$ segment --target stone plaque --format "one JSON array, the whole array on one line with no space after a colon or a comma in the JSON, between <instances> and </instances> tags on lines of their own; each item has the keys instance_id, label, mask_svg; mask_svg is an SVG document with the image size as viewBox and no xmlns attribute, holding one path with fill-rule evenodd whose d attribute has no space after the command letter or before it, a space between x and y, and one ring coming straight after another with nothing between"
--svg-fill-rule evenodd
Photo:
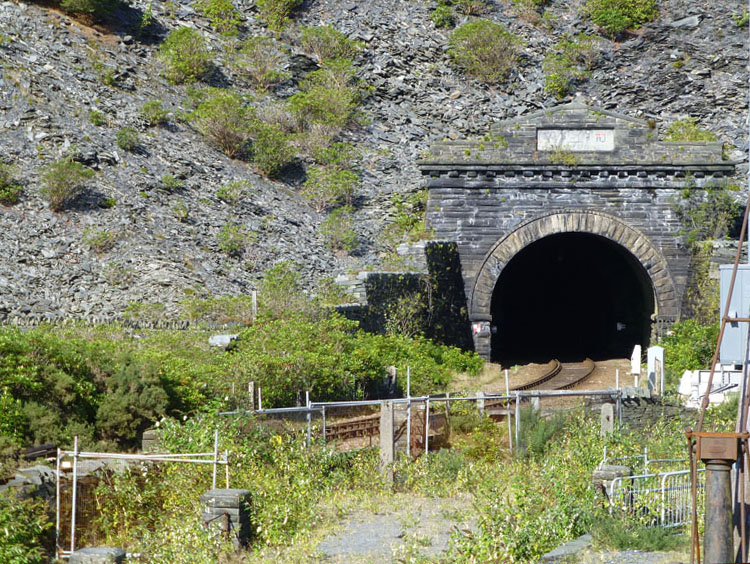
<instances>
[{"instance_id":1,"label":"stone plaque","mask_svg":"<svg viewBox=\"0 0 750 564\"><path fill-rule=\"evenodd\" d=\"M614 151L614 129L537 129L537 148L541 151L565 150L575 152Z\"/></svg>"}]
</instances>

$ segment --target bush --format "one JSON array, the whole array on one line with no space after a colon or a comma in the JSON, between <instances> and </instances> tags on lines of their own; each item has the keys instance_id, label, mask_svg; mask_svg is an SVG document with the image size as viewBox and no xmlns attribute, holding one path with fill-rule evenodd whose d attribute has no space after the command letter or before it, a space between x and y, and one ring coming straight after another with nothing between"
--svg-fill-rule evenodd
<instances>
[{"instance_id":1,"label":"bush","mask_svg":"<svg viewBox=\"0 0 750 564\"><path fill-rule=\"evenodd\" d=\"M162 106L161 100L149 100L142 106L140 114L147 124L151 127L167 123L168 119L168 113Z\"/></svg>"},{"instance_id":2,"label":"bush","mask_svg":"<svg viewBox=\"0 0 750 564\"><path fill-rule=\"evenodd\" d=\"M167 37L159 48L159 54L166 67L165 76L172 83L185 83L194 82L205 76L210 68L211 56L203 36L197 31L188 27L181 27L170 32Z\"/></svg>"},{"instance_id":3,"label":"bush","mask_svg":"<svg viewBox=\"0 0 750 564\"><path fill-rule=\"evenodd\" d=\"M321 223L321 233L327 246L333 250L339 250L351 253L358 247L359 243L357 235L352 226L353 222L352 217L352 209L349 205L335 210Z\"/></svg>"},{"instance_id":4,"label":"bush","mask_svg":"<svg viewBox=\"0 0 750 564\"><path fill-rule=\"evenodd\" d=\"M231 158L246 155L251 134L251 126L255 117L255 108L245 105L244 100L237 94L229 90L216 90L201 103L194 113L193 118L199 131Z\"/></svg>"},{"instance_id":5,"label":"bush","mask_svg":"<svg viewBox=\"0 0 750 564\"><path fill-rule=\"evenodd\" d=\"M304 0L257 0L256 4L260 12L261 17L269 28L276 31L283 29L287 23L291 14L295 8L301 6Z\"/></svg>"},{"instance_id":6,"label":"bush","mask_svg":"<svg viewBox=\"0 0 750 564\"><path fill-rule=\"evenodd\" d=\"M593 522L592 532L593 542L597 547L618 550L636 550L646 552L662 552L678 550L687 546L690 539L681 531L675 531L668 529L633 524L621 518L606 516L601 516Z\"/></svg>"},{"instance_id":7,"label":"bush","mask_svg":"<svg viewBox=\"0 0 750 564\"><path fill-rule=\"evenodd\" d=\"M329 25L320 27L309 27L303 28L301 38L302 47L308 53L317 57L320 62L324 62L336 59L353 59L363 47L360 42L350 39L345 35Z\"/></svg>"},{"instance_id":8,"label":"bush","mask_svg":"<svg viewBox=\"0 0 750 564\"><path fill-rule=\"evenodd\" d=\"M502 26L486 20L479 20L463 25L455 30L450 39L449 54L454 64L470 75L484 82L492 83L504 80L508 75L516 63L516 53L520 44L519 40Z\"/></svg>"},{"instance_id":9,"label":"bush","mask_svg":"<svg viewBox=\"0 0 750 564\"><path fill-rule=\"evenodd\" d=\"M324 147L317 147L313 154L315 159L319 164L333 167L339 169L343 169L350 168L359 156L356 149L352 144L340 142L336 142Z\"/></svg>"},{"instance_id":10,"label":"bush","mask_svg":"<svg viewBox=\"0 0 750 564\"><path fill-rule=\"evenodd\" d=\"M344 127L353 121L356 108L359 102L359 93L353 85L353 69L350 61L343 59L338 59L328 63L321 69L310 73L300 84L301 91L290 97L290 106L302 120L314 123L321 123L337 127Z\"/></svg>"},{"instance_id":11,"label":"bush","mask_svg":"<svg viewBox=\"0 0 750 564\"><path fill-rule=\"evenodd\" d=\"M717 136L713 133L707 130L701 128L697 125L697 121L693 118L685 118L674 122L668 127L664 137L664 141L675 142L717 141Z\"/></svg>"},{"instance_id":12,"label":"bush","mask_svg":"<svg viewBox=\"0 0 750 564\"><path fill-rule=\"evenodd\" d=\"M127 127L119 130L116 135L116 142L118 147L124 150L132 152L138 149L140 145L140 141L138 133L135 129Z\"/></svg>"},{"instance_id":13,"label":"bush","mask_svg":"<svg viewBox=\"0 0 750 564\"><path fill-rule=\"evenodd\" d=\"M166 414L170 405L169 397L160 377L160 369L157 364L138 361L131 357L126 357L119 368L106 382L106 391L97 411L97 424L103 439L113 441L126 446L135 446L136 442L145 430L161 417Z\"/></svg>"},{"instance_id":14,"label":"bush","mask_svg":"<svg viewBox=\"0 0 750 564\"><path fill-rule=\"evenodd\" d=\"M430 17L436 28L451 27L456 24L451 8L445 5L438 5L431 14Z\"/></svg>"},{"instance_id":15,"label":"bush","mask_svg":"<svg viewBox=\"0 0 750 564\"><path fill-rule=\"evenodd\" d=\"M217 324L238 323L248 326L254 322L251 296L242 295L240 296L223 296L207 299L193 299L180 302L184 317L192 321L198 321Z\"/></svg>"},{"instance_id":16,"label":"bush","mask_svg":"<svg viewBox=\"0 0 750 564\"><path fill-rule=\"evenodd\" d=\"M15 181L13 167L9 164L0 162L0 204L8 206L18 203L23 190L22 186Z\"/></svg>"},{"instance_id":17,"label":"bush","mask_svg":"<svg viewBox=\"0 0 750 564\"><path fill-rule=\"evenodd\" d=\"M41 191L47 200L51 209L55 211L60 211L83 190L83 183L93 176L94 172L68 156L53 163L43 169L41 177L42 186Z\"/></svg>"},{"instance_id":18,"label":"bush","mask_svg":"<svg viewBox=\"0 0 750 564\"><path fill-rule=\"evenodd\" d=\"M270 86L286 79L286 75L282 71L284 63L284 56L274 40L270 37L256 36L248 39L241 43L235 51L229 53L229 66L237 74L249 78L255 87L263 91L267 90Z\"/></svg>"},{"instance_id":19,"label":"bush","mask_svg":"<svg viewBox=\"0 0 750 564\"><path fill-rule=\"evenodd\" d=\"M658 6L656 0L586 0L584 11L591 19L593 23L601 28L607 35L614 37L631 27L637 27L658 17Z\"/></svg>"},{"instance_id":20,"label":"bush","mask_svg":"<svg viewBox=\"0 0 750 564\"><path fill-rule=\"evenodd\" d=\"M106 119L104 114L100 111L93 109L89 111L88 116L91 123L96 126L100 126L106 124Z\"/></svg>"},{"instance_id":21,"label":"bush","mask_svg":"<svg viewBox=\"0 0 750 564\"><path fill-rule=\"evenodd\" d=\"M243 226L238 224L225 224L220 231L218 235L218 242L219 248L230 256L237 258L242 257L245 253L248 246L253 240L251 236Z\"/></svg>"},{"instance_id":22,"label":"bush","mask_svg":"<svg viewBox=\"0 0 750 564\"><path fill-rule=\"evenodd\" d=\"M295 152L290 142L290 137L277 125L266 123L256 120L252 127L253 142L252 147L252 160L255 165L268 176L272 178L278 175L281 170L295 158Z\"/></svg>"},{"instance_id":23,"label":"bush","mask_svg":"<svg viewBox=\"0 0 750 564\"><path fill-rule=\"evenodd\" d=\"M0 493L0 562L7 564L43 564L50 561L44 547L47 542L47 531L53 527L48 515L48 509L45 502L40 499L19 499L14 496L11 489Z\"/></svg>"},{"instance_id":24,"label":"bush","mask_svg":"<svg viewBox=\"0 0 750 564\"><path fill-rule=\"evenodd\" d=\"M569 38L556 43L545 57L543 64L543 70L545 74L545 91L561 99L570 93L572 81L585 79L593 65L596 51L594 38L580 34L574 38Z\"/></svg>"},{"instance_id":25,"label":"bush","mask_svg":"<svg viewBox=\"0 0 750 564\"><path fill-rule=\"evenodd\" d=\"M458 11L464 15L471 16L475 16L483 14L489 11L490 6L487 0L453 0L453 4Z\"/></svg>"},{"instance_id":26,"label":"bush","mask_svg":"<svg viewBox=\"0 0 750 564\"><path fill-rule=\"evenodd\" d=\"M237 204L240 200L245 192L251 185L246 181L234 181L221 186L216 193L216 197L228 204Z\"/></svg>"},{"instance_id":27,"label":"bush","mask_svg":"<svg viewBox=\"0 0 750 564\"><path fill-rule=\"evenodd\" d=\"M62 0L59 5L65 12L76 15L83 15L91 18L96 21L104 19L109 16L119 3L119 0Z\"/></svg>"},{"instance_id":28,"label":"bush","mask_svg":"<svg viewBox=\"0 0 750 564\"><path fill-rule=\"evenodd\" d=\"M209 19L212 27L220 33L227 36L236 35L242 22L242 18L241 14L234 5L231 0L197 0L195 6L199 13Z\"/></svg>"},{"instance_id":29,"label":"bush","mask_svg":"<svg viewBox=\"0 0 750 564\"><path fill-rule=\"evenodd\" d=\"M185 186L184 181L170 174L166 174L161 177L160 182L163 189L169 192L174 192L182 190Z\"/></svg>"},{"instance_id":30,"label":"bush","mask_svg":"<svg viewBox=\"0 0 750 564\"><path fill-rule=\"evenodd\" d=\"M660 344L665 348L665 371L667 380L665 384L668 387L676 387L684 371L710 368L711 361L714 353L719 330L718 322L707 325L701 325L694 320L686 320L674 324L668 334L662 338Z\"/></svg>"},{"instance_id":31,"label":"bush","mask_svg":"<svg viewBox=\"0 0 750 564\"><path fill-rule=\"evenodd\" d=\"M302 193L311 203L316 211L321 212L330 207L338 205L351 205L352 199L359 182L359 178L354 172L330 167L313 166L308 171L308 175L303 187Z\"/></svg>"}]
</instances>

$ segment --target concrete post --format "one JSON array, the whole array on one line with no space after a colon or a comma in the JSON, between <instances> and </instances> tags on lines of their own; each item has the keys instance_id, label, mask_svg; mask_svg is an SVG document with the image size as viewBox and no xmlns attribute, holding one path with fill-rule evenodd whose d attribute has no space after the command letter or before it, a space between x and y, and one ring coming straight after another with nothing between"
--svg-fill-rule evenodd
<instances>
[{"instance_id":1,"label":"concrete post","mask_svg":"<svg viewBox=\"0 0 750 564\"><path fill-rule=\"evenodd\" d=\"M393 482L393 465L395 457L394 432L394 405L392 401L383 401L381 404L380 429L380 468L381 474L385 477L388 482Z\"/></svg>"},{"instance_id":2,"label":"concrete post","mask_svg":"<svg viewBox=\"0 0 750 564\"><path fill-rule=\"evenodd\" d=\"M236 548L245 547L249 544L251 534L250 507L251 491L241 489L213 489L208 491L201 496L201 502L203 509L203 522L208 526L216 527L229 536Z\"/></svg>"},{"instance_id":3,"label":"concrete post","mask_svg":"<svg viewBox=\"0 0 750 564\"><path fill-rule=\"evenodd\" d=\"M256 382L252 381L248 383L248 388L249 404L248 409L251 411L255 411L256 407L256 388L255 383Z\"/></svg>"},{"instance_id":4,"label":"concrete post","mask_svg":"<svg viewBox=\"0 0 750 564\"><path fill-rule=\"evenodd\" d=\"M734 562L731 481L731 470L733 462L729 460L708 460L706 464L705 493L705 521L704 544L704 564L716 564Z\"/></svg>"},{"instance_id":5,"label":"concrete post","mask_svg":"<svg viewBox=\"0 0 750 564\"><path fill-rule=\"evenodd\" d=\"M126 561L126 552L120 548L98 547L85 548L80 549L72 553L69 560L70 564L120 564Z\"/></svg>"},{"instance_id":6,"label":"concrete post","mask_svg":"<svg viewBox=\"0 0 750 564\"><path fill-rule=\"evenodd\" d=\"M480 391L479 391L477 392L476 393L477 401L476 406L477 404L477 408L480 413L484 412L485 407L484 392Z\"/></svg>"}]
</instances>

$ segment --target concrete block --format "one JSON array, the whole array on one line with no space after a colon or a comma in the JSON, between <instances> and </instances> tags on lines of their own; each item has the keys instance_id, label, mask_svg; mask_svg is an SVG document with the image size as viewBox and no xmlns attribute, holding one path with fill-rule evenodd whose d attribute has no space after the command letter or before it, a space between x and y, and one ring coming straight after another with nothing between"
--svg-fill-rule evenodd
<instances>
[{"instance_id":1,"label":"concrete block","mask_svg":"<svg viewBox=\"0 0 750 564\"><path fill-rule=\"evenodd\" d=\"M208 491L201 496L202 512L203 521L209 526L217 528L230 537L237 548L246 547L249 543L251 535L251 517L250 513L251 491L241 489L214 489Z\"/></svg>"},{"instance_id":2,"label":"concrete block","mask_svg":"<svg viewBox=\"0 0 750 564\"><path fill-rule=\"evenodd\" d=\"M119 564L126 561L126 554L124 550L120 548L102 547L90 547L77 550L70 556L69 564Z\"/></svg>"}]
</instances>

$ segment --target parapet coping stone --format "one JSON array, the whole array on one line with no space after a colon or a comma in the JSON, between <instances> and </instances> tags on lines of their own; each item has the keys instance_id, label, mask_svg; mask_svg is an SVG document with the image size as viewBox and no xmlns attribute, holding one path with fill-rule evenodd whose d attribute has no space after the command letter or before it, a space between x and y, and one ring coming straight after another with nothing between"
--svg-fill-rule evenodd
<instances>
[{"instance_id":1,"label":"parapet coping stone","mask_svg":"<svg viewBox=\"0 0 750 564\"><path fill-rule=\"evenodd\" d=\"M583 551L591 545L592 538L590 534L585 534L558 547L547 553L542 556L539 562L557 562Z\"/></svg>"}]
</instances>

